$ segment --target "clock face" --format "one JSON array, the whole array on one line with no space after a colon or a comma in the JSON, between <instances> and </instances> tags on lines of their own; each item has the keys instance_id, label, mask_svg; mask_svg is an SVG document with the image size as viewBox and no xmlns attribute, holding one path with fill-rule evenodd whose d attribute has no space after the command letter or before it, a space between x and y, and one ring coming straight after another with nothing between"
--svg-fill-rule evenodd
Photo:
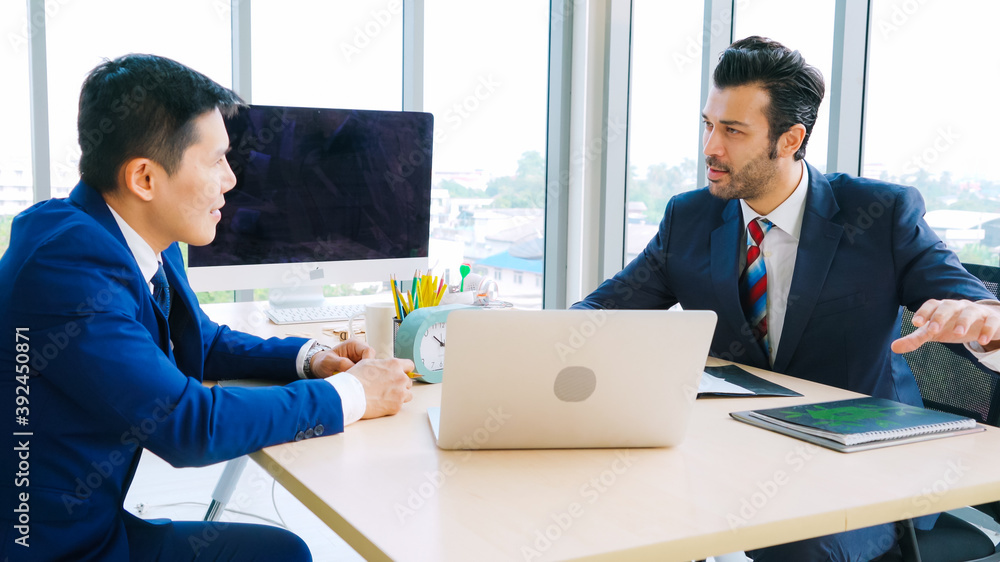
<instances>
[{"instance_id":1,"label":"clock face","mask_svg":"<svg viewBox=\"0 0 1000 562\"><path fill-rule=\"evenodd\" d=\"M444 365L445 343L445 322L439 322L431 325L420 336L420 351L421 361L425 369L433 371L438 371L442 370Z\"/></svg>"}]
</instances>

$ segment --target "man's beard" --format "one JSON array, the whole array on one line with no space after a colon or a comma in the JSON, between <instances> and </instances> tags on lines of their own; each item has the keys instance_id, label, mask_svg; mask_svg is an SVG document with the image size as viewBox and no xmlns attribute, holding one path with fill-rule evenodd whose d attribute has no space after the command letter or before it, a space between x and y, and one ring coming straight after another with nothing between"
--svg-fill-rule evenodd
<instances>
[{"instance_id":1,"label":"man's beard","mask_svg":"<svg viewBox=\"0 0 1000 562\"><path fill-rule=\"evenodd\" d=\"M706 157L706 165L721 171L729 172L725 182L709 182L709 189L711 194L725 200L738 199L756 199L766 194L772 181L778 174L777 159L770 156L769 152L765 151L745 164L742 168L734 171L730 166L722 164L718 159L710 156Z\"/></svg>"}]
</instances>

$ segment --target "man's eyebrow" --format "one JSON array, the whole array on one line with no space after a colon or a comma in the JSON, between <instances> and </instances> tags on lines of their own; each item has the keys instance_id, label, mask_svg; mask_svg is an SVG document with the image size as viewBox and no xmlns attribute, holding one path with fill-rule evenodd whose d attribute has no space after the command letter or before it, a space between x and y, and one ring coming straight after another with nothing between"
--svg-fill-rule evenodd
<instances>
[{"instance_id":1,"label":"man's eyebrow","mask_svg":"<svg viewBox=\"0 0 1000 562\"><path fill-rule=\"evenodd\" d=\"M728 126L740 126L749 128L750 126L749 124L741 121L735 120L720 120L719 123ZM709 120L708 116L702 112L702 118L707 121Z\"/></svg>"},{"instance_id":2,"label":"man's eyebrow","mask_svg":"<svg viewBox=\"0 0 1000 562\"><path fill-rule=\"evenodd\" d=\"M720 120L719 122L724 125L730 126L735 125L735 126L750 127L750 125L741 121L735 120Z\"/></svg>"}]
</instances>

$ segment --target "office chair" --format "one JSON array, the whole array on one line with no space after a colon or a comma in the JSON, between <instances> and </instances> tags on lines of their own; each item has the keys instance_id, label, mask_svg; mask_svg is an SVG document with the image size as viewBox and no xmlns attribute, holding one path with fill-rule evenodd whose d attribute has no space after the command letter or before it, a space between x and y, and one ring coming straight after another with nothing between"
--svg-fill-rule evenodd
<instances>
[{"instance_id":1,"label":"office chair","mask_svg":"<svg viewBox=\"0 0 1000 562\"><path fill-rule=\"evenodd\" d=\"M1000 375L983 367L960 346L948 346L935 342L927 342L917 350L903 355L916 378L925 407L973 418L979 422L996 426L1000 425ZM914 530L911 520L899 523L901 560L905 562L926 560L937 562L959 561L974 562L1000 561L1000 551L987 536L964 518L950 513L942 513L934 527L928 531ZM1000 296L1000 268L973 264L962 264L968 271L981 280L994 295ZM990 517L978 517L980 522L992 518L993 522L1000 523L1000 501L974 507ZM912 319L913 313L904 308L901 335L905 336L913 331ZM887 561L892 557L880 559Z\"/></svg>"}]
</instances>

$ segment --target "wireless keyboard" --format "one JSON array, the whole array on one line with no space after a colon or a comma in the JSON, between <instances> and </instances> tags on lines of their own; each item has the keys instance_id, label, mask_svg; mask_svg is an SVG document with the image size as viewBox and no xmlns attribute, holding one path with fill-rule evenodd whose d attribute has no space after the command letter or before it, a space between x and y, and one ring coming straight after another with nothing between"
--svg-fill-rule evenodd
<instances>
[{"instance_id":1,"label":"wireless keyboard","mask_svg":"<svg viewBox=\"0 0 1000 562\"><path fill-rule=\"evenodd\" d=\"M348 304L342 305L296 308L279 308L269 307L264 310L265 314L277 325L289 324L323 322L347 320L354 315L364 312L364 304Z\"/></svg>"}]
</instances>

